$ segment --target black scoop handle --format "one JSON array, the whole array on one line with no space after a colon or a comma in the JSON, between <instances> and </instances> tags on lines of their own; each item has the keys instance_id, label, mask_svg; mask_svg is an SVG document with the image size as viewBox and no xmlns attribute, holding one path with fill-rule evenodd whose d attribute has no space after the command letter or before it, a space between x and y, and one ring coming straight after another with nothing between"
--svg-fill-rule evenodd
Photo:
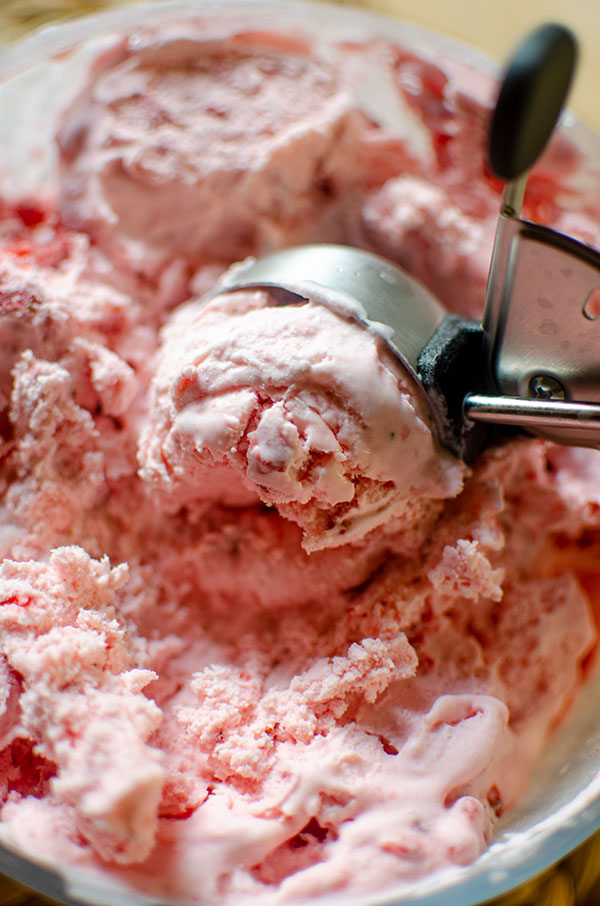
<instances>
[{"instance_id":1,"label":"black scoop handle","mask_svg":"<svg viewBox=\"0 0 600 906\"><path fill-rule=\"evenodd\" d=\"M493 172L504 181L511 181L524 174L536 161L544 149L557 122L569 91L577 60L577 42L571 31L559 24L545 24L529 34L517 48L508 64L491 122L489 136L489 161Z\"/></svg>"}]
</instances>

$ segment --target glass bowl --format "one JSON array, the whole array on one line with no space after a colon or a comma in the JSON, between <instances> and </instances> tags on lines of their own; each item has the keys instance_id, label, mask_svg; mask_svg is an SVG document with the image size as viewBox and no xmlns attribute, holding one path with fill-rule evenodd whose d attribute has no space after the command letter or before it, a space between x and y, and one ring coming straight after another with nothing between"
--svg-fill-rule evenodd
<instances>
[{"instance_id":1,"label":"glass bowl","mask_svg":"<svg viewBox=\"0 0 600 906\"><path fill-rule=\"evenodd\" d=\"M478 75L478 91L490 99L498 69L488 58L440 34L347 7L288 0L169 0L165 2L121 7L62 24L49 26L0 51L0 183L10 174L9 191L17 197L26 191L36 191L50 184L57 164L51 138L60 113L78 92L92 58L119 33L143 23L158 23L189 16L216 16L239 27L292 30L297 28L326 40L381 38L412 48L425 58L449 61L469 91L474 70ZM447 870L415 883L408 892L380 891L360 900L361 906L394 906L403 902L423 906L470 906L509 891L548 868L600 827L600 676L591 678L541 758L527 794L499 823L489 849L469 867ZM150 906L161 901L105 875L92 875L68 866L47 864L13 848L3 835L0 823L0 871L47 896L68 903L96 906ZM580 178L580 191L600 190L600 139L567 112L560 125L565 135L582 151L587 161ZM340 895L339 904L358 904L358 900ZM327 896L329 906L339 901L335 896Z\"/></svg>"}]
</instances>

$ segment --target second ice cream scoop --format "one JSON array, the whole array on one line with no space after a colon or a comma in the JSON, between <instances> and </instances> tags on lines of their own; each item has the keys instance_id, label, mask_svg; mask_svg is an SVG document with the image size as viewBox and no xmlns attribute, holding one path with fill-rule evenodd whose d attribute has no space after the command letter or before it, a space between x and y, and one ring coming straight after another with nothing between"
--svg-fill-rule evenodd
<instances>
[{"instance_id":1,"label":"second ice cream scoop","mask_svg":"<svg viewBox=\"0 0 600 906\"><path fill-rule=\"evenodd\" d=\"M308 245L281 251L261 259L246 262L227 274L218 291L265 287L284 304L304 299L338 305L379 332L416 381L426 398L441 443L467 462L473 461L488 441L492 424L520 427L562 443L584 446L600 446L600 366L597 353L600 318L600 253L563 234L519 217L528 172L548 142L566 99L575 66L578 47L572 34L562 26L550 24L533 31L518 47L507 68L491 123L489 144L491 169L507 183L497 229L483 323L448 314L440 302L409 274L377 255L350 247L331 245Z\"/></svg>"}]
</instances>

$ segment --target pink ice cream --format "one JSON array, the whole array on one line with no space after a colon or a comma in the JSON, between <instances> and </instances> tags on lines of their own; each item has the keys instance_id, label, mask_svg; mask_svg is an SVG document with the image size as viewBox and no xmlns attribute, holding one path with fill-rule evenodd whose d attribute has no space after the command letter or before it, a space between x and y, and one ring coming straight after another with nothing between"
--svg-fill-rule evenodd
<instances>
[{"instance_id":1,"label":"pink ice cream","mask_svg":"<svg viewBox=\"0 0 600 906\"><path fill-rule=\"evenodd\" d=\"M276 306L265 292L224 295L208 303L190 303L174 316L166 330L153 388L151 418L140 447L141 476L158 487L173 508L196 501L215 501L237 505L262 501L302 526L304 548L310 551L357 541L378 527L404 541L407 551L416 552L445 499L460 491L464 469L437 447L411 379L375 337L357 329L356 324L320 304Z\"/></svg>"},{"instance_id":2,"label":"pink ice cream","mask_svg":"<svg viewBox=\"0 0 600 906\"><path fill-rule=\"evenodd\" d=\"M379 338L322 298L282 307L264 290L207 297L223 270L238 259L303 240L349 242L384 253L425 281L452 310L480 314L500 189L482 163L486 104L465 94L455 74L382 42L317 49L307 40L196 23L157 34L144 30L103 57L60 128L61 169L56 205L3 205L0 231L0 493L0 839L31 856L114 878L156 897L208 903L271 903L383 891L477 859L492 838L497 818L523 794L541 751L576 696L595 653L600 596L600 455L521 437L490 447L470 470L438 445L419 391ZM564 224L578 153L559 139L532 178L529 211ZM378 66L429 151L425 155L360 98L355 73L359 61ZM575 217L579 236L599 240L600 200L590 195Z\"/></svg>"},{"instance_id":3,"label":"pink ice cream","mask_svg":"<svg viewBox=\"0 0 600 906\"><path fill-rule=\"evenodd\" d=\"M154 35L140 37L133 55L125 43L102 61L90 87L73 109L59 139L66 173L60 208L68 222L83 228L114 256L151 277L161 268L216 260L229 262L250 252L300 240L329 214L331 194L349 193L361 179L355 147L367 122L330 64L312 59L304 41L276 35L234 35L216 43L204 28L193 29L159 42Z\"/></svg>"}]
</instances>

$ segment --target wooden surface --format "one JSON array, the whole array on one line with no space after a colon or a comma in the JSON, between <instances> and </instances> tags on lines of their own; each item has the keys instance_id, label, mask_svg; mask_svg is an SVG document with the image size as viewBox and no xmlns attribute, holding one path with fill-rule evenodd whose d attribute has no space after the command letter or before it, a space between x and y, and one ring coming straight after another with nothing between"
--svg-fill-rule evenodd
<instances>
[{"instance_id":1,"label":"wooden surface","mask_svg":"<svg viewBox=\"0 0 600 906\"><path fill-rule=\"evenodd\" d=\"M498 0L493 4L482 0L389 0L363 0L359 5L433 28L472 44L501 60L506 58L511 49L527 29L545 21L558 21L573 28L579 38L582 50L579 68L570 106L590 126L600 133L600 0L509 0ZM497 906L600 906L600 832L557 866L510 894L492 902ZM12 41L26 32L47 22L121 4L128 0L0 0L0 43ZM51 902L0 876L0 906L51 906Z\"/></svg>"}]
</instances>

